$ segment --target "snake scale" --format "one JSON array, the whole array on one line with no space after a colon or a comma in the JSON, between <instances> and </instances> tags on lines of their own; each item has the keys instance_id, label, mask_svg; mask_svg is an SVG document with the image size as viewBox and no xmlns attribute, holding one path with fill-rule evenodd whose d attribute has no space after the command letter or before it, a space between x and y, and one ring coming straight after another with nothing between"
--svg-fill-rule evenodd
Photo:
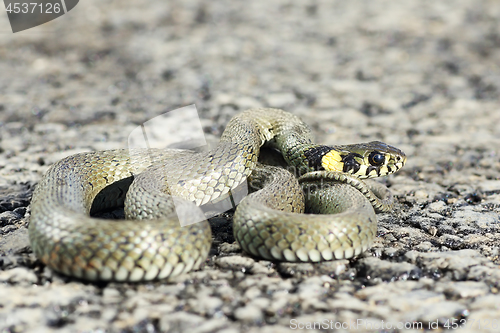
<instances>
[{"instance_id":1,"label":"snake scale","mask_svg":"<svg viewBox=\"0 0 500 333\"><path fill-rule=\"evenodd\" d=\"M387 175L400 169L407 160L402 151L378 141L362 144L331 146L313 144L310 128L297 117L280 109L259 108L245 111L230 120L216 148L210 151L197 153L177 150L112 150L77 154L60 160L49 169L36 187L31 204L30 241L35 255L45 264L57 272L85 280L120 281L145 281L172 277L200 267L207 257L211 244L211 231L208 222L190 223L205 219L199 207L226 198L245 182L256 191L245 197L236 209L233 223L234 237L246 253L273 261L314 262L352 257L364 251L372 244L376 231L375 211L390 211L392 199L389 190L379 183L361 179ZM263 165L257 160L262 146L279 149L289 169ZM108 220L91 217L94 211L120 206L125 206L125 220Z\"/></svg>"}]
</instances>

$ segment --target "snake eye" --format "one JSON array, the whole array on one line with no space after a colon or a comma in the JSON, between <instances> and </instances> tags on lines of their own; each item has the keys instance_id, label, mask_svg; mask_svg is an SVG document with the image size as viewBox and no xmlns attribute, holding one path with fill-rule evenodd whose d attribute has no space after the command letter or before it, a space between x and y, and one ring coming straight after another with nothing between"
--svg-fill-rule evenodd
<instances>
[{"instance_id":1,"label":"snake eye","mask_svg":"<svg viewBox=\"0 0 500 333\"><path fill-rule=\"evenodd\" d=\"M369 155L368 160L371 165L378 166L384 164L385 160L385 156L382 154L378 152L373 152Z\"/></svg>"}]
</instances>

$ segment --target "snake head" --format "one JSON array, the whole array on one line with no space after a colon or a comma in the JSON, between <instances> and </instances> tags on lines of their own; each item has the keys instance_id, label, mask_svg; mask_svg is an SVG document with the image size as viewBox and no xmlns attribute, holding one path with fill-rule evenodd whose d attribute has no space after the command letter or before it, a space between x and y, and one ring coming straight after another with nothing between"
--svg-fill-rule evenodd
<instances>
[{"instance_id":1,"label":"snake head","mask_svg":"<svg viewBox=\"0 0 500 333\"><path fill-rule=\"evenodd\" d=\"M374 141L367 143L331 147L330 151L323 155L321 161L322 167L326 170L348 173L359 178L371 178L383 176L391 174L403 167L406 162L406 155L399 149L379 141Z\"/></svg>"}]
</instances>

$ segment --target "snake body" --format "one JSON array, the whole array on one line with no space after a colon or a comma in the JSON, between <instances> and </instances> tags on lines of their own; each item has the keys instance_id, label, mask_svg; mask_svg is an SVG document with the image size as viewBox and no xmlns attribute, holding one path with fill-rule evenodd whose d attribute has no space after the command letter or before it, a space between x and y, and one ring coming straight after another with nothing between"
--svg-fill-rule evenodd
<instances>
[{"instance_id":1,"label":"snake body","mask_svg":"<svg viewBox=\"0 0 500 333\"><path fill-rule=\"evenodd\" d=\"M195 206L203 206L225 198L248 180L251 186L256 185L259 189L242 200L234 215L234 234L244 251L266 259L284 261L318 261L352 257L367 249L373 240L376 230L375 209L381 211L390 209L390 192L380 184L364 182L358 178L370 178L393 173L404 165L406 158L401 150L379 142L342 146L325 146L312 143L311 131L298 117L278 109L249 109L231 119L215 149L202 154L176 150L114 150L76 154L54 164L46 173L35 190L31 206L32 213L29 229L30 240L35 256L57 272L87 280L124 281L143 281L167 278L199 268L206 258L211 245L211 231L207 222L191 223L204 220L203 212ZM258 156L263 145L278 149L295 174L303 176L298 180L287 170L258 164ZM106 220L90 217L91 212L125 204L126 220Z\"/></svg>"}]
</instances>

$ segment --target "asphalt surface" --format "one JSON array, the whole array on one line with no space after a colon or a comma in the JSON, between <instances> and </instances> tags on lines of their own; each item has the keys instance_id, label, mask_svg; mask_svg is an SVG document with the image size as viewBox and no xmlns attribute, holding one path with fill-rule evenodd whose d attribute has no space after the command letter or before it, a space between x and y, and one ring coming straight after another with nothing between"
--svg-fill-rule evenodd
<instances>
[{"instance_id":1,"label":"asphalt surface","mask_svg":"<svg viewBox=\"0 0 500 333\"><path fill-rule=\"evenodd\" d=\"M40 27L12 35L5 15L0 36L0 252L0 332L239 332L332 331L347 332L423 330L437 332L456 327L459 332L497 332L500 324L500 258L500 119L499 100L500 78L500 2L490 1L294 1L211 2L194 1L102 2L86 0L65 15ZM254 106L280 107L301 117L313 130L319 143L352 143L380 140L405 150L409 162L400 172L382 180L396 196L397 204L392 214L378 214L379 226L374 247L356 259L316 264L290 264L265 261L243 254L232 238L230 213L213 220L214 244L204 268L169 281L141 284L91 284L55 274L33 257L27 236L31 193L45 171L58 159L79 152L127 147L129 134L143 123L170 110L195 103L208 142L215 142L232 115Z\"/></svg>"}]
</instances>

